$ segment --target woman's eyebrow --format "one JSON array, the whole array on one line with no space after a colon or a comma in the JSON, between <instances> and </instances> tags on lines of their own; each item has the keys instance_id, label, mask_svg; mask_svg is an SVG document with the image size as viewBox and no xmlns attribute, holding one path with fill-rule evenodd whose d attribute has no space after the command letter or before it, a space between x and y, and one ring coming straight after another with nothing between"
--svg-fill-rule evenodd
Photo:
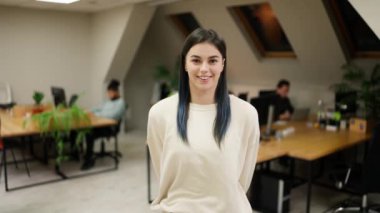
<instances>
[{"instance_id":1,"label":"woman's eyebrow","mask_svg":"<svg viewBox=\"0 0 380 213\"><path fill-rule=\"evenodd\" d=\"M220 56L216 55L214 55L207 58L211 59L220 58ZM192 55L189 57L194 58L202 58L200 56L196 55Z\"/></svg>"}]
</instances>

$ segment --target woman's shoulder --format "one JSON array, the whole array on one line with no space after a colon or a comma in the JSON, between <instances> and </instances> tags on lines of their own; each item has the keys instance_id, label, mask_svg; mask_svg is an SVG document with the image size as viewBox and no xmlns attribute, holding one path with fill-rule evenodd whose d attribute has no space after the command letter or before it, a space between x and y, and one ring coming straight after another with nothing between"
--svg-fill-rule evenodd
<instances>
[{"instance_id":1,"label":"woman's shoulder","mask_svg":"<svg viewBox=\"0 0 380 213\"><path fill-rule=\"evenodd\" d=\"M176 111L178 103L178 94L175 94L161 100L156 103L150 108L149 115L152 116L166 115L167 113L174 112Z\"/></svg>"},{"instance_id":2,"label":"woman's shoulder","mask_svg":"<svg viewBox=\"0 0 380 213\"><path fill-rule=\"evenodd\" d=\"M244 116L252 116L257 117L257 111L254 106L250 104L250 103L239 98L233 95L230 95L230 100L231 110L236 113L241 114Z\"/></svg>"}]
</instances>

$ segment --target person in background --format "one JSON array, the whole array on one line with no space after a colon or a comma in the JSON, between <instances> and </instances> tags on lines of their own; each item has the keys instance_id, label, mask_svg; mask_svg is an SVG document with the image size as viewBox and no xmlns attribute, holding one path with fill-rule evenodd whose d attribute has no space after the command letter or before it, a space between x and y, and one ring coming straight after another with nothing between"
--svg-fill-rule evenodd
<instances>
[{"instance_id":1,"label":"person in background","mask_svg":"<svg viewBox=\"0 0 380 213\"><path fill-rule=\"evenodd\" d=\"M290 120L291 116L294 111L294 109L288 97L288 95L290 87L290 82L287 80L283 79L278 82L275 95L274 96L272 102L275 108L274 116L274 120Z\"/></svg>"},{"instance_id":2,"label":"person in background","mask_svg":"<svg viewBox=\"0 0 380 213\"><path fill-rule=\"evenodd\" d=\"M120 96L119 89L119 85L120 85L119 81L112 79L107 88L107 95L109 100L99 107L93 109L92 111L95 116L108 118L113 119L120 122L125 111L125 104L124 100ZM93 147L94 149L94 141L99 138L110 136L114 127L99 127L93 129L90 133L86 135L86 150L84 162L81 169L83 170L87 170L93 167L95 163L94 154Z\"/></svg>"}]
</instances>

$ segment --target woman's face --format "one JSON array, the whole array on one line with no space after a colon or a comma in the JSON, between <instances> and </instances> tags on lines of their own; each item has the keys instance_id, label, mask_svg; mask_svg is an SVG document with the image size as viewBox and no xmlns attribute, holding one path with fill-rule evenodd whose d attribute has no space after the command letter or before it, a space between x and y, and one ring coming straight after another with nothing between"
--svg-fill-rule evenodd
<instances>
[{"instance_id":1,"label":"woman's face","mask_svg":"<svg viewBox=\"0 0 380 213\"><path fill-rule=\"evenodd\" d=\"M185 59L185 69L188 74L189 79L190 89L199 91L204 92L211 91L215 92L221 72L223 71L224 63L225 59L224 59L219 51L213 44L206 42L200 43L193 46L191 48L188 52Z\"/></svg>"}]
</instances>

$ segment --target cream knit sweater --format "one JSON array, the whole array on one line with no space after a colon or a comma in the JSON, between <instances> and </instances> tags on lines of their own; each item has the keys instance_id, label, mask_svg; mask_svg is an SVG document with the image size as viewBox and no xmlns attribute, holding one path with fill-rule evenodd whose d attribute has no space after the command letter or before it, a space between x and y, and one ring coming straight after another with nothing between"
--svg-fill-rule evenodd
<instances>
[{"instance_id":1,"label":"cream knit sweater","mask_svg":"<svg viewBox=\"0 0 380 213\"><path fill-rule=\"evenodd\" d=\"M252 209L246 196L253 174L256 162L260 135L257 112L254 107L234 96L230 95L231 115L231 122L220 149L213 137L213 126L216 113L216 104L202 105L190 103L188 125L187 130L189 146L184 143L178 135L176 119L178 100L178 93L157 103L150 109L148 123L147 141L150 151L153 167L158 177L159 183L159 194L152 204L151 209L160 212L183 213L251 213Z\"/></svg>"}]
</instances>

